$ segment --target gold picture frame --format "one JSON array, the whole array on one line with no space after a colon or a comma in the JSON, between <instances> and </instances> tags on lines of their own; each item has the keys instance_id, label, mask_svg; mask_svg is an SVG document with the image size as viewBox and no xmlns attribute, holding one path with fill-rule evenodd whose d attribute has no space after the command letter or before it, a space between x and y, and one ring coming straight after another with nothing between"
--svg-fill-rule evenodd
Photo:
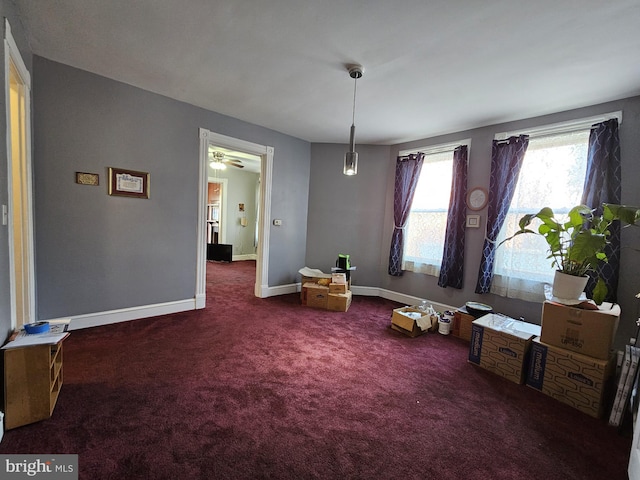
<instances>
[{"instance_id":1,"label":"gold picture frame","mask_svg":"<svg viewBox=\"0 0 640 480\"><path fill-rule=\"evenodd\" d=\"M144 172L124 169L119 168L109 167L109 186L108 191L109 195L124 196L138 198L150 198L150 176L148 172Z\"/></svg>"},{"instance_id":2,"label":"gold picture frame","mask_svg":"<svg viewBox=\"0 0 640 480\"><path fill-rule=\"evenodd\" d=\"M76 172L76 184L95 186L99 186L99 175L94 173Z\"/></svg>"}]
</instances>

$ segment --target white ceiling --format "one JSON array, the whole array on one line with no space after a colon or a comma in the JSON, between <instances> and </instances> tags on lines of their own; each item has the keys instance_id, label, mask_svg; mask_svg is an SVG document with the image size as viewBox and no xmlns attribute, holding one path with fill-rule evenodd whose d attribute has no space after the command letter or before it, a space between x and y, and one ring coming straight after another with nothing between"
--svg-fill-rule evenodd
<instances>
[{"instance_id":1,"label":"white ceiling","mask_svg":"<svg viewBox=\"0 0 640 480\"><path fill-rule=\"evenodd\" d=\"M364 66L364 77L357 82L356 143L393 144L481 126L561 111L640 94L640 0L386 0L56 0L17 0L35 54L312 142L348 143L351 122L354 81L349 76L345 65L358 62Z\"/></svg>"}]
</instances>

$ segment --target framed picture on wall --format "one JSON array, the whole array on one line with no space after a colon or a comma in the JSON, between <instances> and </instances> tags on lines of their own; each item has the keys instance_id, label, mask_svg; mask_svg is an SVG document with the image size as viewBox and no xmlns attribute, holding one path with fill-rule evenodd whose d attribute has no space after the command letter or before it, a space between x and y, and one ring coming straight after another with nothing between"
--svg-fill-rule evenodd
<instances>
[{"instance_id":1,"label":"framed picture on wall","mask_svg":"<svg viewBox=\"0 0 640 480\"><path fill-rule=\"evenodd\" d=\"M76 184L95 186L99 185L99 174L80 172L76 172Z\"/></svg>"},{"instance_id":2,"label":"framed picture on wall","mask_svg":"<svg viewBox=\"0 0 640 480\"><path fill-rule=\"evenodd\" d=\"M466 227L471 228L479 228L480 226L480 215L475 214L471 214L466 216Z\"/></svg>"},{"instance_id":3,"label":"framed picture on wall","mask_svg":"<svg viewBox=\"0 0 640 480\"><path fill-rule=\"evenodd\" d=\"M149 173L110 167L109 170L109 195L126 196L140 198L149 198L150 192L150 179Z\"/></svg>"}]
</instances>

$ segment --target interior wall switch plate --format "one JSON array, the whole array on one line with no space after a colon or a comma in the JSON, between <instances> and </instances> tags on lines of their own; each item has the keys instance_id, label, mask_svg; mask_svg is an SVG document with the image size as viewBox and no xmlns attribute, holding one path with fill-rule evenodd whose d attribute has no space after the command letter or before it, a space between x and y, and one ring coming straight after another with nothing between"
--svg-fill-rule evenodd
<instances>
[{"instance_id":1,"label":"interior wall switch plate","mask_svg":"<svg viewBox=\"0 0 640 480\"><path fill-rule=\"evenodd\" d=\"M273 221L273 225L276 226L281 226L282 224L282 220L280 219L274 219Z\"/></svg>"}]
</instances>

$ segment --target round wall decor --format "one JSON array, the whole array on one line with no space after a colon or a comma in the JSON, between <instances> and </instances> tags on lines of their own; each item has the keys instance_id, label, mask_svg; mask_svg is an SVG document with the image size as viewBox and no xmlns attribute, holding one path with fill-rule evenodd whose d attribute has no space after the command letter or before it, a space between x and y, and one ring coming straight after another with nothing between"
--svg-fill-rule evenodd
<instances>
[{"instance_id":1,"label":"round wall decor","mask_svg":"<svg viewBox=\"0 0 640 480\"><path fill-rule=\"evenodd\" d=\"M475 211L483 209L487 205L489 197L488 192L485 188L481 187L474 187L467 193L466 203L469 209Z\"/></svg>"}]
</instances>

